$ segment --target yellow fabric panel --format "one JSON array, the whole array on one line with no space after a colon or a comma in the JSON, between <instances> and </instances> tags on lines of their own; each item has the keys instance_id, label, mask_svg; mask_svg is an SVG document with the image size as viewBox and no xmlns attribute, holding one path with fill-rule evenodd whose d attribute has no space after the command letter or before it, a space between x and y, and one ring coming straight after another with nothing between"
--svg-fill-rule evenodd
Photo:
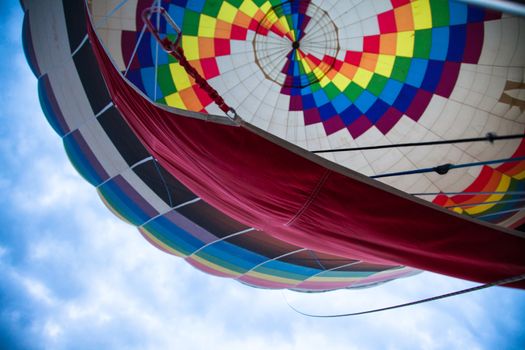
<instances>
[{"instance_id":1,"label":"yellow fabric panel","mask_svg":"<svg viewBox=\"0 0 525 350\"><path fill-rule=\"evenodd\" d=\"M241 4L241 6L239 8L240 11L244 13L250 17L254 17L257 12L259 11L259 7L252 1L243 1Z\"/></svg>"},{"instance_id":2,"label":"yellow fabric panel","mask_svg":"<svg viewBox=\"0 0 525 350\"><path fill-rule=\"evenodd\" d=\"M185 55L188 60L197 60L200 58L199 55L199 48L198 37L185 35L187 36L182 36L182 46L184 50Z\"/></svg>"},{"instance_id":3,"label":"yellow fabric panel","mask_svg":"<svg viewBox=\"0 0 525 350\"><path fill-rule=\"evenodd\" d=\"M237 272L221 266L214 263L208 260L206 260L202 258L197 255L192 255L191 258L192 259L214 270L228 275L231 277L235 278L241 276L241 274Z\"/></svg>"},{"instance_id":4,"label":"yellow fabric panel","mask_svg":"<svg viewBox=\"0 0 525 350\"><path fill-rule=\"evenodd\" d=\"M427 29L432 27L432 20L430 4L428 0L417 0L411 3L414 20L414 29ZM443 4L445 6L447 5Z\"/></svg>"},{"instance_id":5,"label":"yellow fabric panel","mask_svg":"<svg viewBox=\"0 0 525 350\"><path fill-rule=\"evenodd\" d=\"M415 37L414 31L405 31L407 32L402 32L398 33L396 48L396 52L397 56L411 57L413 56L414 42L414 35Z\"/></svg>"},{"instance_id":6,"label":"yellow fabric panel","mask_svg":"<svg viewBox=\"0 0 525 350\"><path fill-rule=\"evenodd\" d=\"M354 82L358 85L363 88L367 87L373 75L373 73L367 70L361 68L357 68L357 70L353 78L353 82Z\"/></svg>"},{"instance_id":7,"label":"yellow fabric panel","mask_svg":"<svg viewBox=\"0 0 525 350\"><path fill-rule=\"evenodd\" d=\"M171 106L176 108L185 109L187 110L187 108L182 100L179 93L177 92L174 93L170 95L164 97L168 106Z\"/></svg>"},{"instance_id":8,"label":"yellow fabric panel","mask_svg":"<svg viewBox=\"0 0 525 350\"><path fill-rule=\"evenodd\" d=\"M382 55L379 55L377 63L375 72L385 77L390 77L391 75L395 60L395 56L391 55L386 55L380 54Z\"/></svg>"},{"instance_id":9,"label":"yellow fabric panel","mask_svg":"<svg viewBox=\"0 0 525 350\"><path fill-rule=\"evenodd\" d=\"M219 19L225 21L229 23L233 23L235 17L238 10L237 8L230 4L226 2L223 2L218 14L217 19Z\"/></svg>"},{"instance_id":10,"label":"yellow fabric panel","mask_svg":"<svg viewBox=\"0 0 525 350\"><path fill-rule=\"evenodd\" d=\"M341 91L345 90L348 85L349 85L351 81L349 78L342 74L336 74L332 80L332 81L337 88Z\"/></svg>"},{"instance_id":11,"label":"yellow fabric panel","mask_svg":"<svg viewBox=\"0 0 525 350\"><path fill-rule=\"evenodd\" d=\"M244 275L249 276L250 276L264 280L270 280L268 281L278 282L291 285L293 286L303 281L300 280L290 279L291 278L278 277L274 275L269 275L267 274L254 271L250 271Z\"/></svg>"},{"instance_id":12,"label":"yellow fabric panel","mask_svg":"<svg viewBox=\"0 0 525 350\"><path fill-rule=\"evenodd\" d=\"M319 82L320 86L324 88L325 87L332 81L325 75L319 80ZM319 73L322 75L325 73ZM315 70L314 71L315 73Z\"/></svg>"},{"instance_id":13,"label":"yellow fabric panel","mask_svg":"<svg viewBox=\"0 0 525 350\"><path fill-rule=\"evenodd\" d=\"M215 29L217 20L214 18L203 14L200 16L198 32L199 37L214 38L215 36Z\"/></svg>"}]
</instances>

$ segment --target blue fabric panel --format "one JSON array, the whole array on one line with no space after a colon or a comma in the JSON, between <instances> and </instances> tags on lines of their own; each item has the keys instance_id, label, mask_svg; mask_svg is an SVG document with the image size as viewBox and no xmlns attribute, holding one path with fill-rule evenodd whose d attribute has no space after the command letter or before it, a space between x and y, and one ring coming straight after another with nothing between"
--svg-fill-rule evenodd
<instances>
[{"instance_id":1,"label":"blue fabric panel","mask_svg":"<svg viewBox=\"0 0 525 350\"><path fill-rule=\"evenodd\" d=\"M364 90L354 103L361 110L363 114L368 110L377 99L378 98L366 90Z\"/></svg>"},{"instance_id":2,"label":"blue fabric panel","mask_svg":"<svg viewBox=\"0 0 525 350\"><path fill-rule=\"evenodd\" d=\"M439 27L437 28L432 28L432 38L430 54L430 59L439 60L446 60L449 43L449 27Z\"/></svg>"},{"instance_id":3,"label":"blue fabric panel","mask_svg":"<svg viewBox=\"0 0 525 350\"><path fill-rule=\"evenodd\" d=\"M408 74L406 78L406 83L416 87L420 87L422 81L425 75L426 70L427 66L427 60L416 58L411 59L411 66L410 66Z\"/></svg>"},{"instance_id":4,"label":"blue fabric panel","mask_svg":"<svg viewBox=\"0 0 525 350\"><path fill-rule=\"evenodd\" d=\"M398 96L403 86L403 84L393 79L388 79L388 80L380 95L379 96L382 100L390 104L393 104L395 100Z\"/></svg>"}]
</instances>

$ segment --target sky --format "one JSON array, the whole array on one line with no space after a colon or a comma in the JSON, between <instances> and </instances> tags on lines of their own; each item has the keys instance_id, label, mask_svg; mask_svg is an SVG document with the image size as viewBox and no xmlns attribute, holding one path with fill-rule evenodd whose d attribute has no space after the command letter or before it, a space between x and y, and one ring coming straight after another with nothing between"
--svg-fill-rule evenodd
<instances>
[{"instance_id":1,"label":"sky","mask_svg":"<svg viewBox=\"0 0 525 350\"><path fill-rule=\"evenodd\" d=\"M418 306L351 318L317 319L299 315L288 306L286 301L305 312L324 313L345 313L392 305L468 287L476 284L426 272L366 290L346 290L317 294L255 289L232 280L210 276L193 268L182 260L164 253L147 243L135 228L119 220L104 207L94 188L81 178L68 161L60 139L47 123L38 102L37 83L26 62L21 45L22 11L16 0L0 0L0 61L0 349L269 349L434 349L525 349L525 291L499 287Z\"/></svg>"}]
</instances>

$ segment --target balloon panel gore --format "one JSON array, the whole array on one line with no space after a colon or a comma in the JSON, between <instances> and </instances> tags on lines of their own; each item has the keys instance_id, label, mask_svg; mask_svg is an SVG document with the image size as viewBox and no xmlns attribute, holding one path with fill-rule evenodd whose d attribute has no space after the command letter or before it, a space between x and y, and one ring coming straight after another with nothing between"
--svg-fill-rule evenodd
<instances>
[{"instance_id":1,"label":"balloon panel gore","mask_svg":"<svg viewBox=\"0 0 525 350\"><path fill-rule=\"evenodd\" d=\"M194 2L160 2L183 31L182 45L193 66L250 123L307 149L416 141L429 136L440 138L522 132L523 49L520 39L523 20L453 2L422 1L418 2L362 3L350 9L347 2L292 1ZM297 251L303 248L282 242L258 230L234 236L221 225L206 222L217 218L203 205L192 206L200 200L153 159L139 141L111 103L86 36L83 1L60 1L44 5L38 1L25 1L24 39L26 56L39 81L40 101L53 129L62 136L69 158L82 175L97 188L103 200L117 216L140 227L143 236L161 250L186 258L192 265L212 274L235 278L249 285L268 288L288 288L304 291L320 291L374 284L415 273L413 268L370 265L312 251L313 257ZM141 35L140 13L151 1L135 1L116 8L113 2L94 0L88 4L99 34L121 72L153 101L201 113L221 113L172 58L162 52L148 32ZM485 156L504 158L525 153L519 142L495 142L492 149L485 145L434 149L327 155L329 159L368 175L411 167L431 167L464 159L481 160ZM524 189L524 162L515 164L393 180L387 183L408 192L485 191L508 191L515 194ZM519 223L522 213L516 212L523 195L442 195L424 197L443 206L472 204L451 209L508 226ZM159 25L163 36L175 37L161 17ZM265 55L265 50L273 54L283 48L272 62ZM265 77L265 71L274 72L277 82ZM256 62L257 55L267 64L263 67ZM67 68L56 74L57 63ZM474 203L497 202L480 206Z\"/></svg>"}]
</instances>

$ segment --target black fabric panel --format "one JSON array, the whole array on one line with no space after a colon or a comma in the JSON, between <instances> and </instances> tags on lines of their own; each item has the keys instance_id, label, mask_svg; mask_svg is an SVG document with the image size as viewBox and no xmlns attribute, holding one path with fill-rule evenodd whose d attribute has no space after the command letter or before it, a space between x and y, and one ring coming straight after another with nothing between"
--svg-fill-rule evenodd
<instances>
[{"instance_id":1,"label":"black fabric panel","mask_svg":"<svg viewBox=\"0 0 525 350\"><path fill-rule=\"evenodd\" d=\"M247 233L227 239L227 242L231 243L266 257L272 259L292 251L294 251L301 248L276 239L262 231L252 231Z\"/></svg>"},{"instance_id":2,"label":"black fabric panel","mask_svg":"<svg viewBox=\"0 0 525 350\"><path fill-rule=\"evenodd\" d=\"M70 48L72 52L78 47L84 38L87 34L86 21L86 17L85 9L84 0L63 0L63 6L69 40Z\"/></svg>"},{"instance_id":3,"label":"black fabric panel","mask_svg":"<svg viewBox=\"0 0 525 350\"><path fill-rule=\"evenodd\" d=\"M349 264L356 261L357 260L352 260L345 258L328 254L310 251L312 257L317 259L320 263L325 269L334 269L341 266Z\"/></svg>"},{"instance_id":4,"label":"black fabric panel","mask_svg":"<svg viewBox=\"0 0 525 350\"><path fill-rule=\"evenodd\" d=\"M150 155L146 149L138 139L115 107L111 107L98 117L97 120L121 155L130 166L147 157Z\"/></svg>"},{"instance_id":5,"label":"black fabric panel","mask_svg":"<svg viewBox=\"0 0 525 350\"><path fill-rule=\"evenodd\" d=\"M521 232L525 232L525 224L523 224L521 225L516 228L515 229Z\"/></svg>"},{"instance_id":6,"label":"black fabric panel","mask_svg":"<svg viewBox=\"0 0 525 350\"><path fill-rule=\"evenodd\" d=\"M317 258L312 251L301 251L279 259L277 260L290 263L303 266L308 267L324 270L327 269Z\"/></svg>"},{"instance_id":7,"label":"black fabric panel","mask_svg":"<svg viewBox=\"0 0 525 350\"><path fill-rule=\"evenodd\" d=\"M377 272L390 269L394 266L366 263L359 263L357 264L337 269L334 270L337 271L352 271Z\"/></svg>"},{"instance_id":8,"label":"black fabric panel","mask_svg":"<svg viewBox=\"0 0 525 350\"><path fill-rule=\"evenodd\" d=\"M135 167L133 170L144 182L152 190L167 204L173 207L196 198L196 195L189 190L157 163L156 165L154 160L151 160Z\"/></svg>"},{"instance_id":9,"label":"black fabric panel","mask_svg":"<svg viewBox=\"0 0 525 350\"><path fill-rule=\"evenodd\" d=\"M106 87L105 83L100 73L96 59L92 50L91 46L88 41L73 57L74 62L84 89L94 113L95 115L99 112L111 102L111 99Z\"/></svg>"},{"instance_id":10,"label":"black fabric panel","mask_svg":"<svg viewBox=\"0 0 525 350\"><path fill-rule=\"evenodd\" d=\"M177 209L177 211L201 227L207 230L214 235L218 237L222 237L247 229L248 227L230 218L208 204L201 200L194 203Z\"/></svg>"}]
</instances>

